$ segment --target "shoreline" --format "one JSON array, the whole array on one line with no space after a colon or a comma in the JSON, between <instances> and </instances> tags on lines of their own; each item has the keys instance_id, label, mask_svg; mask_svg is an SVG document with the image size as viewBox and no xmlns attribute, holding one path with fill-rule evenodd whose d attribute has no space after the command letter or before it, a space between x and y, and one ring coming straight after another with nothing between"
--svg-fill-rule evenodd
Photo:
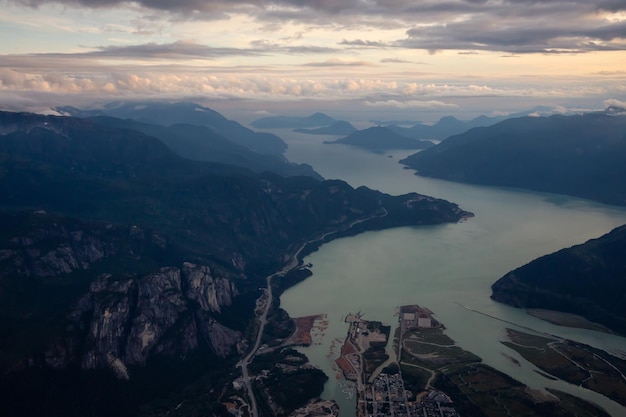
<instances>
[{"instance_id":1,"label":"shoreline","mask_svg":"<svg viewBox=\"0 0 626 417\"><path fill-rule=\"evenodd\" d=\"M542 309L526 309L527 314L556 325L567 327L577 328L597 331L609 334L617 334L606 327L600 324L591 321L582 316L571 313L568 313L554 310Z\"/></svg>"}]
</instances>

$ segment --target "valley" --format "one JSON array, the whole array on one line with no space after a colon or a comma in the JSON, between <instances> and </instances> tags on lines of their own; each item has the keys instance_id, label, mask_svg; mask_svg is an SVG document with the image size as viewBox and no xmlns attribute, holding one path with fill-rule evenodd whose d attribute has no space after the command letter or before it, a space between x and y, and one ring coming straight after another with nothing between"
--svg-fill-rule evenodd
<instances>
[{"instance_id":1,"label":"valley","mask_svg":"<svg viewBox=\"0 0 626 417\"><path fill-rule=\"evenodd\" d=\"M227 413L225 397L242 404L236 393L223 388L237 379L236 360L245 376L268 323L274 324L272 291L273 279L295 268L304 256L328 241L373 230L410 225L453 223L472 215L452 203L415 193L393 196L363 187L355 188L340 180L320 180L318 175L285 177L267 172L259 174L242 167L183 159L156 138L134 128L104 125L94 120L20 113L0 112L0 156L3 166L0 187L4 197L0 213L2 228L0 284L1 386L11 399L3 405L11 413L38 414L50 408L63 415L83 415L86 408L99 408L98 415L151 415L172 410L185 415L210 406L213 413ZM320 392L282 403L287 413L303 405ZM318 384L328 378L320 371L306 368L296 380L309 376ZM244 377L253 413L257 416L254 389ZM276 135L250 133L254 138L283 143ZM257 306L258 324L253 316L258 295L267 294ZM217 118L240 132L243 126ZM76 392L84 392L75 403L67 400ZM205 387L201 396L188 395L199 387ZM30 386L41 387L32 393Z\"/></svg>"},{"instance_id":2,"label":"valley","mask_svg":"<svg viewBox=\"0 0 626 417\"><path fill-rule=\"evenodd\" d=\"M328 136L279 130L257 136L284 139L290 166L312 167L307 177L255 173L244 168L182 159L146 133L161 132L161 128L121 124L107 128L102 121L29 116L23 125L3 114L8 127L2 145L5 171L0 183L7 197L2 214L3 331L6 335L1 358L9 372L2 382L12 395L9 407L21 408L27 388L49 372L53 381L78 381L68 369L95 383L83 385L85 404L91 403L95 388L104 393L94 404L105 404L109 394L120 390L126 400L103 407L103 413L124 415L189 414L211 404L213 414L232 411L255 416L328 412L350 417L359 409L338 379L332 344L341 338L344 311L361 311L368 323L395 323L388 313L400 304L437 305L432 321L446 322L447 343L437 333L427 345L413 340L399 343L410 353L398 363L417 391L440 384L447 396L481 402L493 392L527 386L533 396L555 398L580 410L589 402L615 416L624 409L620 399L602 389L577 389L570 379L532 371L533 360L506 343L511 326L553 335L623 356L622 336L554 325L490 300L488 287L503 274L542 255L599 235L626 221L625 209L560 195L462 184L417 177L396 162L412 151L395 150L373 153L340 144L327 145ZM379 368L397 355L390 346L377 345L375 350L361 349L363 369L353 369L362 388L368 380L388 389L379 393L388 403L362 403L361 409L392 407L393 371L378 381ZM505 384L470 392L462 388L469 379L474 384L491 379ZM446 361L460 366L445 372L427 359L454 352ZM170 377L156 398L149 388L156 374ZM66 395L55 396L55 408L62 410ZM599 377L593 388L603 386L610 378ZM436 353L426 349L431 343L441 345ZM42 388L40 395L51 397L55 392ZM323 331L313 323L323 315ZM461 206L425 194L462 202ZM444 382L436 377L439 372L448 376ZM189 392L205 389L196 397ZM38 344L28 344L33 334Z\"/></svg>"},{"instance_id":3,"label":"valley","mask_svg":"<svg viewBox=\"0 0 626 417\"><path fill-rule=\"evenodd\" d=\"M341 325L345 311L361 311L367 318L393 324L397 319L391 315L397 305L417 302L421 305L435 306L436 319L446 324L446 332L460 347L481 357L484 363L536 390L554 389L599 405L615 417L621 415L623 407L601 396L560 381L553 381L534 372L532 365L500 343L510 325L479 314L468 313L459 303L511 323L601 348L619 356L624 354L624 339L618 336L554 325L526 314L524 310L511 308L491 300L489 288L503 273L538 257L601 235L626 222L626 210L570 197L501 188L466 185L415 176L396 163L409 151L390 151L386 154L378 155L341 145L325 146L322 138L313 141L310 136L282 133L289 145L287 156L295 161L311 163L326 178L345 178L350 184L371 186L399 194L411 189L453 199L474 212L477 216L450 227L404 228L371 233L331 242L304 259L312 265L313 276L285 292L280 305L293 316L326 313L330 324L321 343L301 350L317 366L331 376L321 397L338 400L342 416L351 416L356 403L343 395L341 387L332 376L338 372L326 356L333 348L334 339L345 337L345 327ZM305 301L312 297L318 300L313 307Z\"/></svg>"},{"instance_id":4,"label":"valley","mask_svg":"<svg viewBox=\"0 0 626 417\"><path fill-rule=\"evenodd\" d=\"M0 285L0 417L626 417L626 4L626 0L438 1L372 0L0 0Z\"/></svg>"}]
</instances>

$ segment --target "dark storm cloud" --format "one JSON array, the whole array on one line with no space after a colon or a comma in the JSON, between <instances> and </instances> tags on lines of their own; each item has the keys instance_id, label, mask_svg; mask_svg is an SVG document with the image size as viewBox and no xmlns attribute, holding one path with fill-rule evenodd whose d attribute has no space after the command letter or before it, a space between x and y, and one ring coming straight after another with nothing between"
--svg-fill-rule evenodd
<instances>
[{"instance_id":1,"label":"dark storm cloud","mask_svg":"<svg viewBox=\"0 0 626 417\"><path fill-rule=\"evenodd\" d=\"M290 22L318 25L333 28L407 28L407 37L387 44L375 40L359 39L340 42L342 46L358 48L402 47L435 51L444 49L501 51L511 53L532 53L579 52L626 49L626 30L624 17L611 19L609 13L626 12L626 0L420 0L270 0L138 0L132 3L154 10L163 11L172 19L208 19L225 18L231 13L245 13L270 27L277 28ZM94 8L120 6L131 2L116 0L8 0L14 3L35 7L48 3L75 5Z\"/></svg>"}]
</instances>

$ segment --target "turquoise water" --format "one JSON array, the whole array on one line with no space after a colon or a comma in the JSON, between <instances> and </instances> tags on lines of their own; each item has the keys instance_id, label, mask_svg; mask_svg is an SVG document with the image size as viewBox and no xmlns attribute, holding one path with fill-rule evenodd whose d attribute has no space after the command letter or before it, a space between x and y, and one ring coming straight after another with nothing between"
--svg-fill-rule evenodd
<instances>
[{"instance_id":1,"label":"turquoise water","mask_svg":"<svg viewBox=\"0 0 626 417\"><path fill-rule=\"evenodd\" d=\"M462 347L482 357L484 362L537 389L554 387L598 403L614 416L626 415L626 409L598 394L560 381L551 381L534 372L535 368L516 353L501 344L505 328L511 325L468 310L466 307L542 332L546 332L626 355L626 339L598 332L557 326L529 316L524 311L493 302L490 298L490 285L507 272L545 254L597 237L626 222L626 209L563 196L500 188L465 185L418 177L396 162L410 152L392 152L388 155L377 155L345 146L322 144L324 138L279 131L279 135L289 143L287 156L291 161L310 163L323 177L344 179L354 186L364 185L392 194L399 194L413 191L452 201L477 215L463 223L423 227L407 227L367 233L334 241L325 245L304 260L313 264L313 276L282 294L281 304L292 317L323 313L327 313L330 324L320 344L301 350L318 366L330 376L323 397L336 399L340 404L342 417L354 415L354 401L346 400L335 378L334 356L328 356L334 339L344 339L347 328L342 319L349 312L362 311L366 318L395 325L397 319L394 314L398 305L419 304L430 308L447 329L446 333ZM516 358L523 366L516 366L506 355Z\"/></svg>"}]
</instances>

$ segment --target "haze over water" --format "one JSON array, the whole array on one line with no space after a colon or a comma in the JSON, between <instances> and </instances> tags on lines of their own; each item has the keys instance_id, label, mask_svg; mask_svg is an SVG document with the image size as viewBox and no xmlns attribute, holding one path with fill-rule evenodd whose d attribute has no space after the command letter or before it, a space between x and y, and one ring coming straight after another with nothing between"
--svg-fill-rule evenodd
<instances>
[{"instance_id":1,"label":"haze over water","mask_svg":"<svg viewBox=\"0 0 626 417\"><path fill-rule=\"evenodd\" d=\"M508 374L533 388L551 387L575 394L599 404L613 415L625 415L626 408L588 390L558 381L551 381L534 372L534 367L515 352L500 343L504 338L504 329L513 325L470 311L466 307L539 331L556 335L626 355L626 339L598 332L557 326L529 316L525 312L492 301L490 286L504 274L538 257L600 236L626 222L626 209L564 196L492 187L466 185L418 177L397 162L411 151L392 151L384 156L341 145L325 145L323 137L293 133L288 130L275 131L290 144L286 155L290 161L311 164L323 177L343 179L355 187L363 185L392 194L415 192L449 200L476 215L463 223L437 226L394 228L337 240L325 245L304 260L313 264L313 276L282 294L281 305L292 317L326 313L330 323L321 344L301 350L330 377L322 397L335 399L340 403L342 417L354 415L354 400L347 401L338 386L332 364L336 356L327 357L334 338L344 339L347 328L342 318L349 312L361 311L367 320L377 320L395 326L397 319L394 315L397 305L418 304L430 308L446 328L446 333L463 348L480 356L485 363ZM517 359L523 366L517 366L506 355Z\"/></svg>"}]
</instances>

